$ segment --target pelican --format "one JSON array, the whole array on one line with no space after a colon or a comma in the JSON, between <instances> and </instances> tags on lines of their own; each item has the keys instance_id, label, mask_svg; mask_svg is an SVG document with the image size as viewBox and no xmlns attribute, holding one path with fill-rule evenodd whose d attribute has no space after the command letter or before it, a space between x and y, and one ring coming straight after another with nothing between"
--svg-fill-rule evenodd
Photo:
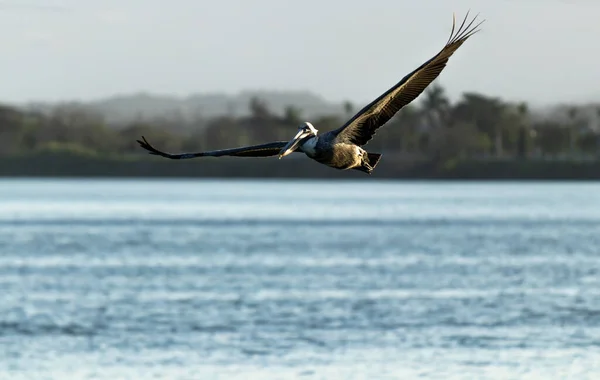
<instances>
[{"instance_id":1,"label":"pelican","mask_svg":"<svg viewBox=\"0 0 600 380\"><path fill-rule=\"evenodd\" d=\"M462 23L455 33L456 19L454 14L450 36L444 47L435 55L409 74L388 90L362 109L342 126L334 130L319 135L317 129L308 121L299 126L296 134L289 142L279 141L258 145L194 153L171 154L155 149L142 135L142 140L136 141L152 154L172 159L186 159L198 157L219 157L224 156L247 157L266 157L278 155L280 159L294 152L299 152L320 163L336 169L345 170L352 169L371 174L381 158L381 153L368 152L363 148L373 137L378 129L385 124L402 108L416 99L443 70L452 54L470 37L479 31L478 27L482 24L484 20L473 26L477 15L467 25L468 11Z\"/></svg>"}]
</instances>

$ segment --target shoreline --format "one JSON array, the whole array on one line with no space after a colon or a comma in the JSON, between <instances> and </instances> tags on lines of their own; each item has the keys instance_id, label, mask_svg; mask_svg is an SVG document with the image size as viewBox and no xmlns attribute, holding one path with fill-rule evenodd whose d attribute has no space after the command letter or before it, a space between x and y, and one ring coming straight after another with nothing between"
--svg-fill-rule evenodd
<instances>
[{"instance_id":1,"label":"shoreline","mask_svg":"<svg viewBox=\"0 0 600 380\"><path fill-rule=\"evenodd\" d=\"M303 157L286 160L233 158L187 160L181 161L141 156L112 157L70 154L39 154L37 155L3 156L0 162L0 178L82 178L211 179L215 180L234 179L264 179L360 180L376 179L381 180L442 181L512 181L516 180L545 181L591 181L600 180L600 160L575 161L571 160L519 159L489 160L459 160L438 165L425 161L412 161L397 159L391 154L381 161L371 176L355 170L340 171L321 165Z\"/></svg>"}]
</instances>

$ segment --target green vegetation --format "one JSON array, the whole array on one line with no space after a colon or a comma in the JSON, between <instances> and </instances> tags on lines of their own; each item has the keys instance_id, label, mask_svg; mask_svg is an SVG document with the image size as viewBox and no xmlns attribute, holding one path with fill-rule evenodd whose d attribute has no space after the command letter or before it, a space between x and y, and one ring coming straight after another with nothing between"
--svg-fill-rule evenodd
<instances>
[{"instance_id":1,"label":"green vegetation","mask_svg":"<svg viewBox=\"0 0 600 380\"><path fill-rule=\"evenodd\" d=\"M275 114L261 98L253 97L248 104L250 113L246 116L224 115L207 119L199 116L188 122L177 118L130 122L125 125L107 124L103 117L79 107L57 107L47 112L28 111L5 105L0 108L0 176L129 176L232 177L302 177L353 178L365 175L361 173L338 172L302 158L281 160L257 159L201 159L185 161L171 161L150 156L138 146L135 140L143 135L160 149L173 152L208 150L289 139L303 120L303 110L291 104L281 114ZM466 93L455 103L450 102L441 86L433 84L417 101L400 111L385 127L381 128L367 147L369 151L384 153L384 157L373 176L389 178L600 178L600 107L595 107L595 113L584 115L577 106L564 106L564 112L546 118L532 115L527 104L506 102L498 98L475 93ZM346 101L341 114L324 114L309 120L322 132L339 127L360 108Z\"/></svg>"}]
</instances>

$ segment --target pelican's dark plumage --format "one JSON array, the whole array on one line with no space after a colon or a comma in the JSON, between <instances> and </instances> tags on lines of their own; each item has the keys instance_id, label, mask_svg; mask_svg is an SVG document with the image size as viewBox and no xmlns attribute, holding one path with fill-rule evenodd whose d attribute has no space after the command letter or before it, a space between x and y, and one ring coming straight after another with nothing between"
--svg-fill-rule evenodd
<instances>
[{"instance_id":1,"label":"pelican's dark plumage","mask_svg":"<svg viewBox=\"0 0 600 380\"><path fill-rule=\"evenodd\" d=\"M395 85L362 109L341 127L320 135L313 125L307 122L300 126L295 137L288 142L281 141L252 146L195 153L171 154L157 150L143 137L137 142L152 154L172 159L184 159L209 156L265 157L277 155L281 158L293 152L301 152L320 163L341 170L354 169L370 174L382 156L378 153L366 152L362 147L372 139L378 129L385 124L402 108L414 100L436 79L446 66L449 59L466 40L478 31L482 21L475 25L476 15L467 25L468 12L458 30L454 15L451 34L444 47L433 57L403 78Z\"/></svg>"},{"instance_id":2,"label":"pelican's dark plumage","mask_svg":"<svg viewBox=\"0 0 600 380\"><path fill-rule=\"evenodd\" d=\"M288 142L284 141L274 142L263 144L244 147L218 150L202 152L192 153L172 154L161 151L155 148L142 136L142 140L136 140L144 149L148 150L150 154L157 155L171 159L186 159L200 157L220 157L224 156L245 157L265 157L277 155L280 151Z\"/></svg>"}]
</instances>

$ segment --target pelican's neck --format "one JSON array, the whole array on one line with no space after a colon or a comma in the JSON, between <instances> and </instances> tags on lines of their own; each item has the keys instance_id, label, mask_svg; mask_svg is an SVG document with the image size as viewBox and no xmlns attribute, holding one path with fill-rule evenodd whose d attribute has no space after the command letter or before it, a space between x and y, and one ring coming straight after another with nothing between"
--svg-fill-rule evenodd
<instances>
[{"instance_id":1,"label":"pelican's neck","mask_svg":"<svg viewBox=\"0 0 600 380\"><path fill-rule=\"evenodd\" d=\"M306 154L310 156L312 156L316 154L316 147L318 140L318 136L313 136L305 141L301 146L301 150Z\"/></svg>"}]
</instances>

